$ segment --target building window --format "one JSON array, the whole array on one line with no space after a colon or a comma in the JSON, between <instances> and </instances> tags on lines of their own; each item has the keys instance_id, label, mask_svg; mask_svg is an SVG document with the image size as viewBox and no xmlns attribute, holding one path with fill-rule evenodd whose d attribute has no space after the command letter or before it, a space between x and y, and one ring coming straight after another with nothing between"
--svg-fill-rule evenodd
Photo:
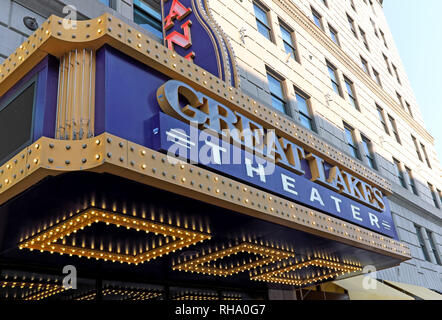
<instances>
[{"instance_id":1,"label":"building window","mask_svg":"<svg viewBox=\"0 0 442 320\"><path fill-rule=\"evenodd\" d=\"M428 182L428 186L431 193L434 205L436 208L440 209L440 205L439 205L435 189L433 185L429 183Z\"/></svg>"},{"instance_id":2,"label":"building window","mask_svg":"<svg viewBox=\"0 0 442 320\"><path fill-rule=\"evenodd\" d=\"M310 130L315 131L314 123L312 114L311 113L310 103L310 99L308 96L296 89L295 88L296 101L300 116L300 121L302 125Z\"/></svg>"},{"instance_id":3,"label":"building window","mask_svg":"<svg viewBox=\"0 0 442 320\"><path fill-rule=\"evenodd\" d=\"M390 134L389 131L387 123L386 123L383 109L377 105L376 105L379 118L380 121L383 127L385 132L388 134Z\"/></svg>"},{"instance_id":4,"label":"building window","mask_svg":"<svg viewBox=\"0 0 442 320\"><path fill-rule=\"evenodd\" d=\"M400 105L401 105L402 109L405 110L405 109L402 97L397 91L396 93L397 97Z\"/></svg>"},{"instance_id":5,"label":"building window","mask_svg":"<svg viewBox=\"0 0 442 320\"><path fill-rule=\"evenodd\" d=\"M290 54L292 58L299 62L297 52L293 38L293 31L289 30L289 28L285 26L280 21L280 26L283 42L284 48L287 54Z\"/></svg>"},{"instance_id":6,"label":"building window","mask_svg":"<svg viewBox=\"0 0 442 320\"><path fill-rule=\"evenodd\" d=\"M385 36L385 35L381 29L380 32L380 33L384 43L385 47L388 48L387 42Z\"/></svg>"},{"instance_id":7,"label":"building window","mask_svg":"<svg viewBox=\"0 0 442 320\"><path fill-rule=\"evenodd\" d=\"M384 54L383 55L384 61L385 61L388 72L392 75L392 71L391 70L389 61L388 57Z\"/></svg>"},{"instance_id":8,"label":"building window","mask_svg":"<svg viewBox=\"0 0 442 320\"><path fill-rule=\"evenodd\" d=\"M340 45L338 36L338 32L329 24L330 36L333 41L334 42L338 45Z\"/></svg>"},{"instance_id":9,"label":"building window","mask_svg":"<svg viewBox=\"0 0 442 320\"><path fill-rule=\"evenodd\" d=\"M413 117L413 113L411 107L411 105L406 101L405 100L405 104L409 113L411 116L412 117Z\"/></svg>"},{"instance_id":10,"label":"building window","mask_svg":"<svg viewBox=\"0 0 442 320\"><path fill-rule=\"evenodd\" d=\"M342 97L342 93L338 78L337 71L336 67L335 67L330 63L327 60L327 66L329 75L332 85L333 89L336 93Z\"/></svg>"},{"instance_id":11,"label":"building window","mask_svg":"<svg viewBox=\"0 0 442 320\"><path fill-rule=\"evenodd\" d=\"M361 55L360 59L361 57L362 68L366 74L367 73L369 75L370 75L369 66L368 68L368 63Z\"/></svg>"},{"instance_id":12,"label":"building window","mask_svg":"<svg viewBox=\"0 0 442 320\"><path fill-rule=\"evenodd\" d=\"M439 197L441 205L442 203L442 190L441 192L438 188L437 190Z\"/></svg>"},{"instance_id":13,"label":"building window","mask_svg":"<svg viewBox=\"0 0 442 320\"><path fill-rule=\"evenodd\" d=\"M364 44L367 50L370 51L370 50L366 36L364 29L363 31L362 28L359 27L359 30Z\"/></svg>"},{"instance_id":14,"label":"building window","mask_svg":"<svg viewBox=\"0 0 442 320\"><path fill-rule=\"evenodd\" d=\"M313 20L317 27L321 29L322 30L324 30L324 27L322 21L322 17L312 6L311 8L312 12Z\"/></svg>"},{"instance_id":15,"label":"building window","mask_svg":"<svg viewBox=\"0 0 442 320\"><path fill-rule=\"evenodd\" d=\"M282 85L282 80L277 79L276 77L268 73L267 74L267 75L272 102L272 107L277 110L283 113L287 113L286 106L286 101L285 96Z\"/></svg>"},{"instance_id":16,"label":"building window","mask_svg":"<svg viewBox=\"0 0 442 320\"><path fill-rule=\"evenodd\" d=\"M392 130L397 142L400 144L401 144L401 140L398 131L395 119L393 117L389 116L389 120L391 125Z\"/></svg>"},{"instance_id":17,"label":"building window","mask_svg":"<svg viewBox=\"0 0 442 320\"><path fill-rule=\"evenodd\" d=\"M350 4L352 8L355 12L357 11L354 3L354 0L350 0Z\"/></svg>"},{"instance_id":18,"label":"building window","mask_svg":"<svg viewBox=\"0 0 442 320\"><path fill-rule=\"evenodd\" d=\"M393 69L395 73L398 83L401 84L401 82L398 71L397 67L393 64L392 65Z\"/></svg>"},{"instance_id":19,"label":"building window","mask_svg":"<svg viewBox=\"0 0 442 320\"><path fill-rule=\"evenodd\" d=\"M35 98L37 89L37 85L36 81L32 81L19 90L15 96L4 104L0 105L0 137L3 137L0 140L0 165L10 157L10 155L18 152L26 146L30 144L32 140L33 130ZM0 184L4 182L1 180Z\"/></svg>"},{"instance_id":20,"label":"building window","mask_svg":"<svg viewBox=\"0 0 442 320\"><path fill-rule=\"evenodd\" d=\"M362 135L361 136L363 149L364 151L364 155L367 161L367 162L371 168L376 170L377 168L373 151L372 152L373 148L372 142L369 139Z\"/></svg>"},{"instance_id":21,"label":"building window","mask_svg":"<svg viewBox=\"0 0 442 320\"><path fill-rule=\"evenodd\" d=\"M415 195L419 195L417 189L413 175L411 169L405 166L405 172L406 172L408 177L409 185L412 191Z\"/></svg>"},{"instance_id":22,"label":"building window","mask_svg":"<svg viewBox=\"0 0 442 320\"><path fill-rule=\"evenodd\" d=\"M161 9L159 0L151 0L147 1L139 0L133 0L134 16L134 22L138 24L144 28L152 33L159 38L163 38Z\"/></svg>"},{"instance_id":23,"label":"building window","mask_svg":"<svg viewBox=\"0 0 442 320\"><path fill-rule=\"evenodd\" d=\"M376 81L381 88L382 86L382 84L379 72L373 68L373 73Z\"/></svg>"},{"instance_id":24,"label":"building window","mask_svg":"<svg viewBox=\"0 0 442 320\"><path fill-rule=\"evenodd\" d=\"M427 251L427 250L424 239L423 239L421 227L414 225L415 226L416 234L418 239L419 245L424 255L425 260L431 262L431 260Z\"/></svg>"},{"instance_id":25,"label":"building window","mask_svg":"<svg viewBox=\"0 0 442 320\"><path fill-rule=\"evenodd\" d=\"M357 31L356 30L354 21L347 13L347 19L351 30L354 36L358 39Z\"/></svg>"},{"instance_id":26,"label":"building window","mask_svg":"<svg viewBox=\"0 0 442 320\"><path fill-rule=\"evenodd\" d=\"M432 168L428 155L426 150L425 145L424 146L421 142L421 148L422 150L427 164L430 169Z\"/></svg>"},{"instance_id":27,"label":"building window","mask_svg":"<svg viewBox=\"0 0 442 320\"><path fill-rule=\"evenodd\" d=\"M98 0L105 5L110 7L111 8L115 9L116 8L115 4L115 0Z\"/></svg>"},{"instance_id":28,"label":"building window","mask_svg":"<svg viewBox=\"0 0 442 320\"><path fill-rule=\"evenodd\" d=\"M357 159L361 160L354 133L354 129L346 124L344 122L344 126L346 141L347 141L348 149L351 155L352 156Z\"/></svg>"},{"instance_id":29,"label":"building window","mask_svg":"<svg viewBox=\"0 0 442 320\"><path fill-rule=\"evenodd\" d=\"M435 238L433 232L427 230L427 232L429 240L430 245L433 253L435 257L436 261L438 265L442 265L441 258L437 250L437 248L435 244Z\"/></svg>"},{"instance_id":30,"label":"building window","mask_svg":"<svg viewBox=\"0 0 442 320\"><path fill-rule=\"evenodd\" d=\"M346 85L347 91L350 101L352 105L355 109L359 110L359 108L355 92L353 82L350 80L345 76L344 75L344 80Z\"/></svg>"},{"instance_id":31,"label":"building window","mask_svg":"<svg viewBox=\"0 0 442 320\"><path fill-rule=\"evenodd\" d=\"M416 153L418 157L418 158L422 163L423 161L423 159L420 151L419 148L418 142L416 138L412 135L411 136L415 146Z\"/></svg>"},{"instance_id":32,"label":"building window","mask_svg":"<svg viewBox=\"0 0 442 320\"><path fill-rule=\"evenodd\" d=\"M405 179L404 174L402 170L400 161L397 160L393 158L394 163L395 165L396 173L400 183L403 188L407 189L407 185Z\"/></svg>"},{"instance_id":33,"label":"building window","mask_svg":"<svg viewBox=\"0 0 442 320\"><path fill-rule=\"evenodd\" d=\"M375 36L378 38L379 38L379 33L378 33L376 25L374 21L370 18L371 23L373 27Z\"/></svg>"},{"instance_id":34,"label":"building window","mask_svg":"<svg viewBox=\"0 0 442 320\"><path fill-rule=\"evenodd\" d=\"M256 3L254 3L254 9L256 20L258 31L265 37L269 40L272 41L271 30L268 17L268 10L263 9L263 8Z\"/></svg>"},{"instance_id":35,"label":"building window","mask_svg":"<svg viewBox=\"0 0 442 320\"><path fill-rule=\"evenodd\" d=\"M323 4L328 8L328 1L326 0L322 0Z\"/></svg>"}]
</instances>

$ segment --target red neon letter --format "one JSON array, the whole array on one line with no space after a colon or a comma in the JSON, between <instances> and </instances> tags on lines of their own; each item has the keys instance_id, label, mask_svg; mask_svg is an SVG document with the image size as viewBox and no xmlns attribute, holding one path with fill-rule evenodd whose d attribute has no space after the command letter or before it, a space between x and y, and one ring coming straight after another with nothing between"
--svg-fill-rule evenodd
<instances>
[{"instance_id":1,"label":"red neon letter","mask_svg":"<svg viewBox=\"0 0 442 320\"><path fill-rule=\"evenodd\" d=\"M166 36L167 45L170 50L174 50L174 44L184 48L184 49L188 49L192 44L191 37L190 27L192 23L189 19L188 21L184 23L181 27L184 31L184 35L179 33L180 32L174 31Z\"/></svg>"},{"instance_id":2,"label":"red neon letter","mask_svg":"<svg viewBox=\"0 0 442 320\"><path fill-rule=\"evenodd\" d=\"M192 10L189 8L187 8L178 1L180 0L173 0L170 11L168 15L165 19L165 30L169 29L174 25L173 20L176 19L181 20L187 16Z\"/></svg>"}]
</instances>

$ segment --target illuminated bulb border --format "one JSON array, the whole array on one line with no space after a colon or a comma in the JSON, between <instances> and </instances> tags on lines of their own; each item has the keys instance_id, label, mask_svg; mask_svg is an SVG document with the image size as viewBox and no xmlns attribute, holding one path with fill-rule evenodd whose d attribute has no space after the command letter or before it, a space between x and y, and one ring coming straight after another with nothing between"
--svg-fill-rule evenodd
<instances>
[{"instance_id":1,"label":"illuminated bulb border","mask_svg":"<svg viewBox=\"0 0 442 320\"><path fill-rule=\"evenodd\" d=\"M298 286L302 286L319 282L336 277L336 276L348 274L362 270L361 266L346 264L320 259L316 259L304 262L293 265L283 266L277 269L268 270L259 270L260 274L250 275L250 280L259 281L282 284ZM284 278L282 275L292 271L310 267L310 266L321 267L331 271L320 276L302 279L292 278Z\"/></svg>"},{"instance_id":2,"label":"illuminated bulb border","mask_svg":"<svg viewBox=\"0 0 442 320\"><path fill-rule=\"evenodd\" d=\"M290 258L294 258L294 252L246 242L224 249L213 251L210 253L179 263L174 264L171 269L175 270L189 272L193 272L211 275L226 277L263 266ZM236 254L244 252L261 256L263 258L247 263L243 263L238 266L225 268L221 268L208 266L203 265L226 257L228 257Z\"/></svg>"},{"instance_id":3,"label":"illuminated bulb border","mask_svg":"<svg viewBox=\"0 0 442 320\"><path fill-rule=\"evenodd\" d=\"M72 255L100 260L124 263L137 265L160 257L197 243L202 242L211 238L209 234L138 218L125 215L100 209L91 208L72 216L72 217L53 226L23 241L19 245L20 249L38 250L42 252L46 252ZM102 222L135 230L139 232L149 232L172 237L173 241L147 251L134 255L104 251L104 250L85 248L78 246L74 246L57 243L58 240L62 240L69 235L98 222Z\"/></svg>"}]
</instances>

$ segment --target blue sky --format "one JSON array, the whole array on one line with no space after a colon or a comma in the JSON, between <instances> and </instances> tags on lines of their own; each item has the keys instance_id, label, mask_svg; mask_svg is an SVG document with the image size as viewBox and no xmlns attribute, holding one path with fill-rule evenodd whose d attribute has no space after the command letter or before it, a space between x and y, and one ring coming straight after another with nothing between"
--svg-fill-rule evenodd
<instances>
[{"instance_id":1,"label":"blue sky","mask_svg":"<svg viewBox=\"0 0 442 320\"><path fill-rule=\"evenodd\" d=\"M436 140L436 148L440 160L442 156L442 26L440 13L442 12L442 0L384 0L384 11L407 73L416 96L427 128Z\"/></svg>"}]
</instances>

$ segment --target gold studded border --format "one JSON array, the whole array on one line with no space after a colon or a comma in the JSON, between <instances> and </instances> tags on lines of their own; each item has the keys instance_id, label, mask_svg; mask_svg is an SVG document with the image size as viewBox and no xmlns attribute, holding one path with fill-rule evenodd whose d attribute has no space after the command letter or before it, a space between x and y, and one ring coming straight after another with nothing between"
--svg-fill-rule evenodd
<instances>
[{"instance_id":1,"label":"gold studded border","mask_svg":"<svg viewBox=\"0 0 442 320\"><path fill-rule=\"evenodd\" d=\"M84 170L110 173L148 185L196 199L258 218L364 249L369 250L401 260L411 259L410 249L402 243L314 210L305 207L244 184L190 164L169 162L166 155L106 133L98 137L80 141L71 141L42 138L24 150L0 168L0 203L3 203L48 175L56 175L65 172Z\"/></svg>"},{"instance_id":2,"label":"gold studded border","mask_svg":"<svg viewBox=\"0 0 442 320\"><path fill-rule=\"evenodd\" d=\"M274 128L280 136L293 140L304 148L321 156L333 165L340 165L361 179L380 188L387 195L392 194L392 187L390 182L374 171L348 156L308 131L286 116L276 112L271 108L260 104L244 94L239 90L228 85L215 76L185 59L144 34L140 33L120 20L108 14L98 18L86 21L77 21L77 29L64 29L62 18L52 16L0 66L0 97L49 53L58 57L73 49L86 48L96 50L106 43L141 62L152 67L174 79L183 81L233 109L242 113L268 128Z\"/></svg>"}]
</instances>

